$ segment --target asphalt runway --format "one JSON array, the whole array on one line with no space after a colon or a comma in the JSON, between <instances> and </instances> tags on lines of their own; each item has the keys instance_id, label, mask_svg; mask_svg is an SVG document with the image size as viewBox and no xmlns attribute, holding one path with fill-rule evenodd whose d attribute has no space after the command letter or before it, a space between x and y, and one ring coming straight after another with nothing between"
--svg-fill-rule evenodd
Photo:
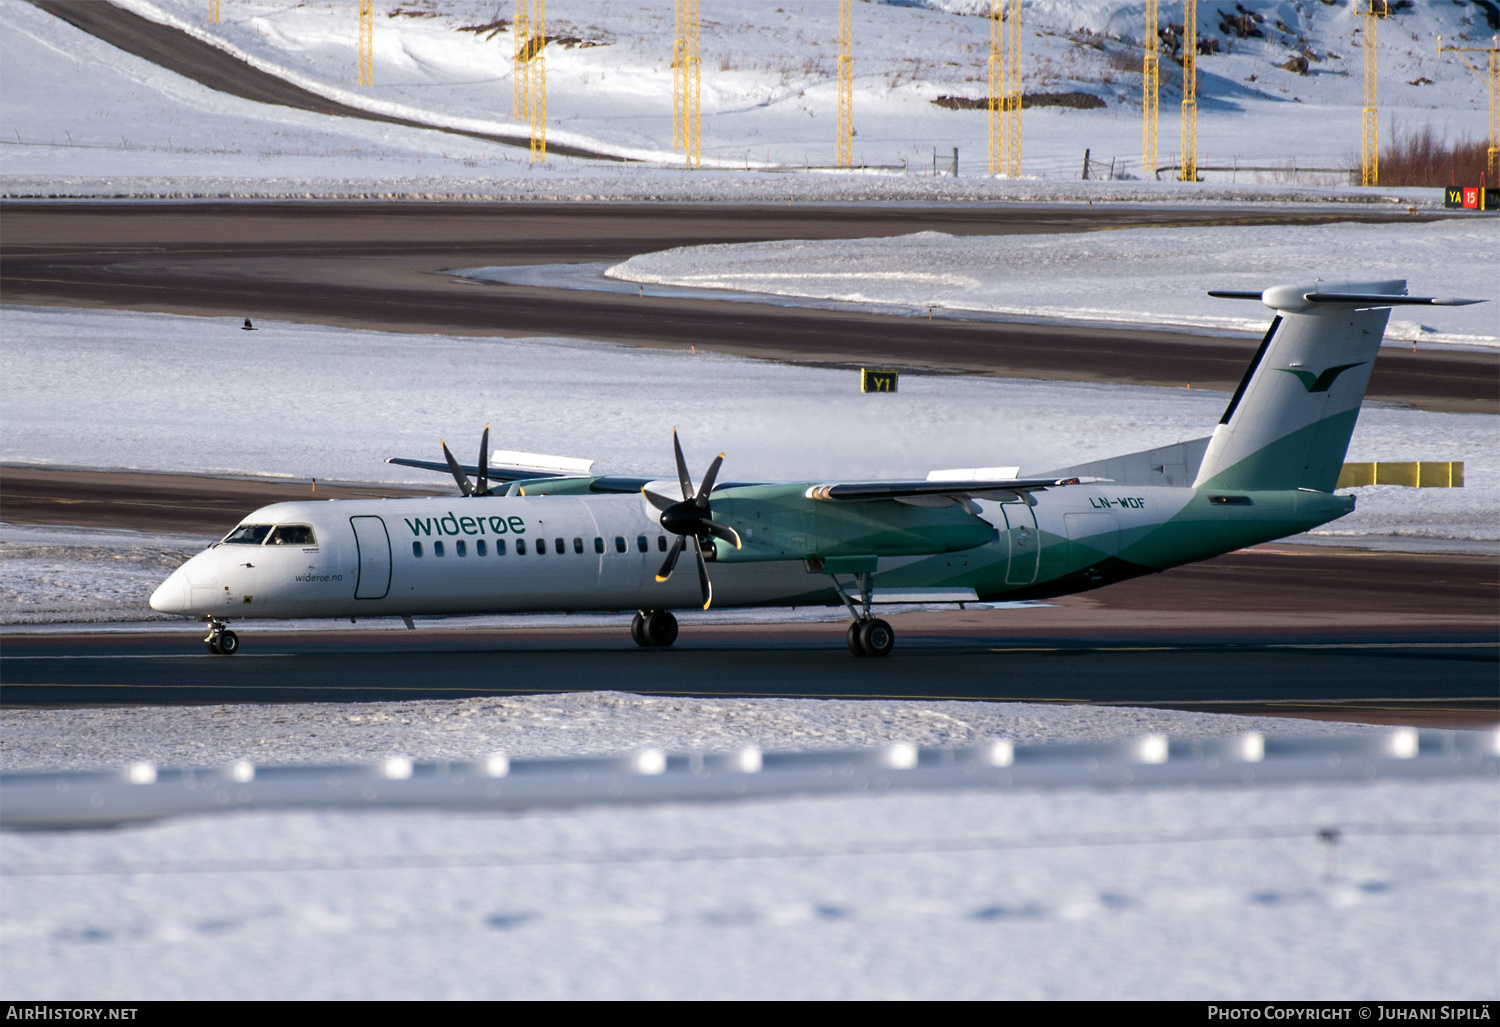
<instances>
[{"instance_id":1,"label":"asphalt runway","mask_svg":"<svg viewBox=\"0 0 1500 1027\"><path fill-rule=\"evenodd\" d=\"M640 651L621 630L502 632L265 632L249 636L240 656L214 658L194 637L180 633L7 638L0 700L7 706L359 702L612 690L653 696L945 699L1109 704L1262 713L1473 728L1497 720L1496 680L1500 649L1492 634L1431 633L1389 643L1364 633L1294 633L1251 639L1053 637L907 632L887 659L856 659L844 648L842 624L687 629L673 650Z\"/></svg>"},{"instance_id":2,"label":"asphalt runway","mask_svg":"<svg viewBox=\"0 0 1500 1027\"><path fill-rule=\"evenodd\" d=\"M1276 224L1411 220L1413 216L1383 209L1325 211L1191 210L1122 205L1090 211L1081 206L918 205L840 206L361 202L46 203L10 201L0 207L7 242L0 256L0 287L9 303L67 305L286 320L410 332L522 336L564 336L644 346L704 349L783 361L1026 377L1233 389L1254 351L1256 340L1167 332L914 318L743 302L481 284L438 273L448 268L609 261L676 246L789 238L862 238L932 230L964 235L1096 231L1137 225ZM1369 397L1459 413L1500 411L1500 353L1386 348L1372 375Z\"/></svg>"}]
</instances>

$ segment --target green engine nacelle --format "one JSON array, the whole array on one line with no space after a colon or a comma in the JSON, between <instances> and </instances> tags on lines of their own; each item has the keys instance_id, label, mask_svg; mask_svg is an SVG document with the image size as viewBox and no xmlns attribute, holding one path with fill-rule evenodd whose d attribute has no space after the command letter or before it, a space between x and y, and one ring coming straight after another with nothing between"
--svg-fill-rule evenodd
<instances>
[{"instance_id":1,"label":"green engine nacelle","mask_svg":"<svg viewBox=\"0 0 1500 1027\"><path fill-rule=\"evenodd\" d=\"M731 526L740 534L744 547L738 550L721 540L716 543L716 559L725 562L784 560L841 560L934 554L964 550L987 544L995 538L994 526L956 505L916 506L889 500L855 501L810 499L805 495L810 483L733 487L714 492L711 502L713 519Z\"/></svg>"}]
</instances>

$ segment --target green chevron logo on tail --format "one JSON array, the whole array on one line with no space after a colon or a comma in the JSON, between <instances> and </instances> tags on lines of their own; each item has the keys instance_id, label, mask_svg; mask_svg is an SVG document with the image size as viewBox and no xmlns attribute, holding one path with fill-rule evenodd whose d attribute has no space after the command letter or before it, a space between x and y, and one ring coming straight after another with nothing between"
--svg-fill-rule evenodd
<instances>
[{"instance_id":1,"label":"green chevron logo on tail","mask_svg":"<svg viewBox=\"0 0 1500 1027\"><path fill-rule=\"evenodd\" d=\"M1279 368L1277 369L1293 375L1299 379L1309 393L1317 393L1326 392L1334 382L1343 372L1367 362L1361 362L1333 366L1316 375L1312 372L1306 370L1289 368Z\"/></svg>"}]
</instances>

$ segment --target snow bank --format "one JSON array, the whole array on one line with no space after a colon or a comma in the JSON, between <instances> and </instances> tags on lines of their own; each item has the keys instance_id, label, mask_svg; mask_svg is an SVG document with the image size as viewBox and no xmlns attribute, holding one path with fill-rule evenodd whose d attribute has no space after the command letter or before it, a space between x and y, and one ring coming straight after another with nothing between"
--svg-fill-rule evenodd
<instances>
[{"instance_id":1,"label":"snow bank","mask_svg":"<svg viewBox=\"0 0 1500 1027\"><path fill-rule=\"evenodd\" d=\"M1488 999L1500 985L1500 876L1476 871L1500 859L1493 783L1165 790L1149 794L1070 792L816 799L501 816L288 813L179 821L129 830L0 835L0 956L11 1001L46 999L407 998L1141 998L1254 1000L1289 994L1308 999Z\"/></svg>"},{"instance_id":2,"label":"snow bank","mask_svg":"<svg viewBox=\"0 0 1500 1027\"><path fill-rule=\"evenodd\" d=\"M920 310L927 308L1134 325L1180 325L1220 331L1263 333L1270 314L1261 304L1211 299L1208 289L1258 290L1287 280L1407 278L1412 294L1481 298L1491 302L1467 307L1422 309L1420 322L1405 319L1411 308L1394 310L1388 340L1498 347L1496 267L1500 265L1500 222L1467 219L1413 224L1335 224L1318 226L1135 228L1079 234L966 236L927 232L895 238L815 241L799 240L687 247L633 257L605 272L610 277L631 282L746 291Z\"/></svg>"},{"instance_id":3,"label":"snow bank","mask_svg":"<svg viewBox=\"0 0 1500 1027\"><path fill-rule=\"evenodd\" d=\"M1003 736L1019 744L1116 743L1154 732L1189 739L1221 739L1254 730L1272 737L1343 735L1377 729L1327 722L1104 706L941 701L659 698L618 692L575 692L566 694L378 703L282 703L179 707L145 706L124 717L115 709L0 709L0 727L8 741L0 753L0 771L104 770L143 760L161 766L221 766L242 759L261 766L371 763L402 756L420 762L481 760L498 751L520 759L611 756L651 747L670 752L719 753L753 745L770 752L869 748L901 742L930 747L977 746Z\"/></svg>"}]
</instances>

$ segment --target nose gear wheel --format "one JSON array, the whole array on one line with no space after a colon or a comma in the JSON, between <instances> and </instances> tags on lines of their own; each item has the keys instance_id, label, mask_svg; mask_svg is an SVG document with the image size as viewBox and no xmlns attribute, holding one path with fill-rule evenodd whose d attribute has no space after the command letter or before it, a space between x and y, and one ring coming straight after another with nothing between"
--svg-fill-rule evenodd
<instances>
[{"instance_id":1,"label":"nose gear wheel","mask_svg":"<svg viewBox=\"0 0 1500 1027\"><path fill-rule=\"evenodd\" d=\"M236 633L228 629L226 622L221 621L214 618L208 618L209 628L209 633L205 639L208 649L212 654L229 656L235 654L239 648L239 639Z\"/></svg>"}]
</instances>

